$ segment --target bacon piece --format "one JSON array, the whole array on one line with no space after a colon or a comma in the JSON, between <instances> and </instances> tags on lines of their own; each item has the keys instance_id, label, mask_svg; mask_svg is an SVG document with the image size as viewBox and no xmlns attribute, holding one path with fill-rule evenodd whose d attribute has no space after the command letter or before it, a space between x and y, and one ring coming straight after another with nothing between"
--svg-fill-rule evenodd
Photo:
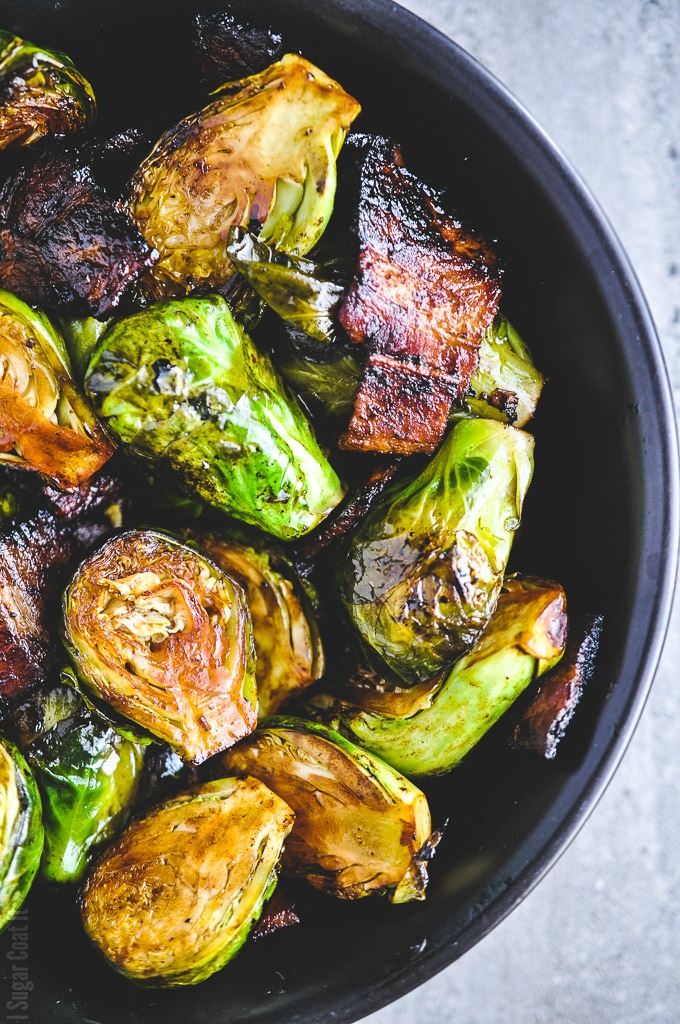
<instances>
[{"instance_id":1,"label":"bacon piece","mask_svg":"<svg viewBox=\"0 0 680 1024\"><path fill-rule=\"evenodd\" d=\"M401 460L394 459L373 469L367 480L357 489L351 492L317 529L308 534L296 549L295 555L296 569L303 575L307 574L313 561L325 550L356 530L382 493L398 469Z\"/></svg>"},{"instance_id":2,"label":"bacon piece","mask_svg":"<svg viewBox=\"0 0 680 1024\"><path fill-rule=\"evenodd\" d=\"M158 255L93 178L88 164L72 148L60 147L29 159L9 176L0 190L0 286L9 290L31 305L79 316L105 317L118 307L123 297L144 270L157 260Z\"/></svg>"},{"instance_id":3,"label":"bacon piece","mask_svg":"<svg viewBox=\"0 0 680 1024\"><path fill-rule=\"evenodd\" d=\"M348 430L340 442L343 448L399 453L434 452L444 432L452 402L464 396L477 363L482 333L494 320L500 297L500 274L495 255L484 240L441 209L441 196L405 168L399 147L385 139L359 137L364 149L360 171L360 194L356 228L360 246L357 273L340 310L340 322L354 342L368 341L368 356Z\"/></svg>"},{"instance_id":4,"label":"bacon piece","mask_svg":"<svg viewBox=\"0 0 680 1024\"><path fill-rule=\"evenodd\" d=\"M276 891L268 903L261 918L254 928L252 935L255 940L272 935L277 931L283 928L299 924L300 920L295 910L295 904L286 894Z\"/></svg>"},{"instance_id":5,"label":"bacon piece","mask_svg":"<svg viewBox=\"0 0 680 1024\"><path fill-rule=\"evenodd\" d=\"M533 698L513 731L511 742L514 748L531 750L548 759L552 759L582 697L586 685L592 676L599 647L603 623L602 615L587 615L579 625L570 630L566 649L563 657L555 668L545 676Z\"/></svg>"},{"instance_id":6,"label":"bacon piece","mask_svg":"<svg viewBox=\"0 0 680 1024\"><path fill-rule=\"evenodd\" d=\"M284 55L283 39L280 33L262 24L239 18L229 9L216 12L196 14L194 18L194 48L198 61L203 84L210 89L216 89L226 83L240 79L261 71Z\"/></svg>"},{"instance_id":7,"label":"bacon piece","mask_svg":"<svg viewBox=\"0 0 680 1024\"><path fill-rule=\"evenodd\" d=\"M54 488L45 488L44 496L51 507L42 509L26 521L16 525L0 537L0 699L15 700L40 687L57 664L59 644L57 600L74 560L112 526L103 516L93 516L96 512L112 504L120 494L120 482L103 473L92 484L60 498Z\"/></svg>"}]
</instances>

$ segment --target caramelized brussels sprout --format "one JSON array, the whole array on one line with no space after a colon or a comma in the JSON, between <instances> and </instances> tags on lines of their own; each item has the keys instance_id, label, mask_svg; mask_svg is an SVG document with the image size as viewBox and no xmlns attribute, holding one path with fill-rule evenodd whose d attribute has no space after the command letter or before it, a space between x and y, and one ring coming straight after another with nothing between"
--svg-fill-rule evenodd
<instances>
[{"instance_id":1,"label":"caramelized brussels sprout","mask_svg":"<svg viewBox=\"0 0 680 1024\"><path fill-rule=\"evenodd\" d=\"M107 722L91 711L81 702L76 711L59 721L37 738L26 748L25 755L34 772L42 797L45 842L41 864L41 874L46 880L56 882L77 882L83 875L93 850L114 835L125 822L136 793L143 761L142 747L124 737Z\"/></svg>"},{"instance_id":2,"label":"caramelized brussels sprout","mask_svg":"<svg viewBox=\"0 0 680 1024\"><path fill-rule=\"evenodd\" d=\"M256 676L260 715L272 714L287 700L299 693L324 674L324 660L321 639L310 609L291 579L291 573L283 574L283 560L270 550L259 550L230 538L213 534L197 537L197 541L219 567L243 588L252 619L256 656Z\"/></svg>"},{"instance_id":3,"label":"caramelized brussels sprout","mask_svg":"<svg viewBox=\"0 0 680 1024\"><path fill-rule=\"evenodd\" d=\"M42 313L30 307L10 293L0 289L0 460L25 468L35 469L56 481L62 488L71 489L84 482L111 457L113 446L100 428L92 411L73 384L67 355L62 338Z\"/></svg>"},{"instance_id":4,"label":"caramelized brussels sprout","mask_svg":"<svg viewBox=\"0 0 680 1024\"><path fill-rule=\"evenodd\" d=\"M563 654L566 637L566 600L562 588L547 580L508 578L493 616L475 647L449 670L439 673L433 680L394 692L358 688L338 698L322 695L310 698L308 710L319 714L345 735L403 773L418 776L443 774L453 768L470 750L535 678L550 669Z\"/></svg>"},{"instance_id":5,"label":"caramelized brussels sprout","mask_svg":"<svg viewBox=\"0 0 680 1024\"><path fill-rule=\"evenodd\" d=\"M88 392L112 433L136 453L170 470L188 492L233 516L286 540L301 536L320 523L343 496L337 476L319 448L312 429L297 403L288 396L268 357L257 350L251 340L234 321L226 301L219 296L164 302L113 324L102 337L90 363L86 380Z\"/></svg>"},{"instance_id":6,"label":"caramelized brussels sprout","mask_svg":"<svg viewBox=\"0 0 680 1024\"><path fill-rule=\"evenodd\" d=\"M7 32L0 30L0 150L15 146L27 146L47 135L62 135L78 131L92 123L96 115L95 97L91 87L66 55L57 51L39 47Z\"/></svg>"},{"instance_id":7,"label":"caramelized brussels sprout","mask_svg":"<svg viewBox=\"0 0 680 1024\"><path fill-rule=\"evenodd\" d=\"M473 644L495 608L514 536L533 469L533 437L492 420L463 420L453 428L436 455L411 483L395 485L373 509L354 538L339 573L341 596L370 658L377 656L389 671L409 685L432 675Z\"/></svg>"},{"instance_id":8,"label":"caramelized brussels sprout","mask_svg":"<svg viewBox=\"0 0 680 1024\"><path fill-rule=\"evenodd\" d=\"M544 384L543 376L535 367L529 351L517 332L502 314L498 314L492 326L483 332L479 353L479 363L470 380L471 393L465 398L464 406L474 415L500 420L522 428L533 416Z\"/></svg>"},{"instance_id":9,"label":"caramelized brussels sprout","mask_svg":"<svg viewBox=\"0 0 680 1024\"><path fill-rule=\"evenodd\" d=\"M283 853L283 871L303 878L315 888L346 900L388 891L393 903L425 898L426 876L416 858L431 834L430 810L424 794L395 770L328 728L302 719L281 716L266 719L253 735L219 758L218 767L229 772L254 776L262 781L293 809L296 821Z\"/></svg>"},{"instance_id":10,"label":"caramelized brussels sprout","mask_svg":"<svg viewBox=\"0 0 680 1024\"><path fill-rule=\"evenodd\" d=\"M80 903L86 932L116 970L140 984L163 986L191 985L204 980L236 956L275 887L282 846L293 824L293 813L284 802L257 780L226 778L204 784L165 803L129 827L104 854L87 880Z\"/></svg>"},{"instance_id":11,"label":"caramelized brussels sprout","mask_svg":"<svg viewBox=\"0 0 680 1024\"><path fill-rule=\"evenodd\" d=\"M286 332L285 344L278 347L274 357L278 368L286 381L306 398L314 400L330 414L347 416L351 413L361 373L361 365L337 321L336 315L345 290L345 283L334 269L301 257L284 253L262 242L240 228L231 228L227 253L238 271L257 293L281 318Z\"/></svg>"},{"instance_id":12,"label":"caramelized brussels sprout","mask_svg":"<svg viewBox=\"0 0 680 1024\"><path fill-rule=\"evenodd\" d=\"M200 762L249 734L256 724L257 710L250 617L241 588L196 551L158 532L137 530L116 536L82 564L64 595L65 642L82 686L119 713L171 746L186 760Z\"/></svg>"},{"instance_id":13,"label":"caramelized brussels sprout","mask_svg":"<svg viewBox=\"0 0 680 1024\"><path fill-rule=\"evenodd\" d=\"M23 903L39 865L43 844L43 833L40 797L33 777L24 759L14 744L5 739L0 741L0 932L6 927Z\"/></svg>"},{"instance_id":14,"label":"caramelized brussels sprout","mask_svg":"<svg viewBox=\"0 0 680 1024\"><path fill-rule=\"evenodd\" d=\"M152 271L156 298L183 294L195 288L217 289L235 273L225 250L224 241L231 225L258 225L262 240L285 250L306 254L321 237L333 208L336 184L336 159L347 130L359 111L359 104L326 74L297 54L288 54L262 72L226 86L208 106L165 133L132 180L128 207L137 226L161 257Z\"/></svg>"}]
</instances>

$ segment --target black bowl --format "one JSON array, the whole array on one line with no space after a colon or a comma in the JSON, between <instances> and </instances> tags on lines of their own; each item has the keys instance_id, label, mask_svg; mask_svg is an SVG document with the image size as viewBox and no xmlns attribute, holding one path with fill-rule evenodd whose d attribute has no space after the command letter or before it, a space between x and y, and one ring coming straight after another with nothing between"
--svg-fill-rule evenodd
<instances>
[{"instance_id":1,"label":"black bowl","mask_svg":"<svg viewBox=\"0 0 680 1024\"><path fill-rule=\"evenodd\" d=\"M424 905L393 907L377 898L352 905L309 897L301 906L303 925L247 947L234 963L196 990L140 991L111 972L87 946L70 900L37 892L28 903L28 1018L45 1024L93 1021L99 1024L208 1024L353 1021L412 989L465 952L517 905L573 838L610 779L635 727L652 680L667 626L678 546L676 440L670 393L658 341L642 294L619 243L581 182L546 136L498 82L448 39L388 0L270 0L258 4L301 50L356 94L365 108L359 126L401 139L408 164L429 179L449 187L452 200L469 221L497 240L507 267L503 305L550 379L535 424L538 465L513 566L563 581L571 602L605 613L603 649L589 692L554 765L507 751L503 722L455 773L427 787L436 819L451 821L432 867L429 896ZM105 128L145 124L157 134L196 102L187 47L189 14L211 6L189 0L123 0L103 5L81 0L5 0L3 26L69 52L95 85ZM7 998L21 996L16 970L25 961L5 958ZM2 939L11 952L12 933Z\"/></svg>"}]
</instances>

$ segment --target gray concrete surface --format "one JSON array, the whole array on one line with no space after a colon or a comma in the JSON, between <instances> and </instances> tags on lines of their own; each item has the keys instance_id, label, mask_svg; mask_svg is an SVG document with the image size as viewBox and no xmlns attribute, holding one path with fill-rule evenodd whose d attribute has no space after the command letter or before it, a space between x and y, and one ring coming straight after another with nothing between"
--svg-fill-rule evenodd
<instances>
[{"instance_id":1,"label":"gray concrete surface","mask_svg":"<svg viewBox=\"0 0 680 1024\"><path fill-rule=\"evenodd\" d=\"M617 775L586 826L550 874L509 918L465 957L416 991L365 1020L370 1024L679 1024L680 1012L680 604L678 600L660 670L641 723ZM404 5L439 27L495 73L533 113L585 178L621 237L645 289L664 346L677 401L680 406L680 0L403 0Z\"/></svg>"}]
</instances>

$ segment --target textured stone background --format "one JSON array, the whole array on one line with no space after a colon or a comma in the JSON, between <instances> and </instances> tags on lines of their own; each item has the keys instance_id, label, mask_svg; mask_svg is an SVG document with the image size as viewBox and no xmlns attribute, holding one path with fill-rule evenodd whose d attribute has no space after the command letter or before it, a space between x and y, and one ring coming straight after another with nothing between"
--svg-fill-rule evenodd
<instances>
[{"instance_id":1,"label":"textured stone background","mask_svg":"<svg viewBox=\"0 0 680 1024\"><path fill-rule=\"evenodd\" d=\"M641 723L617 775L582 832L549 875L509 918L466 956L418 990L366 1019L365 1024L675 1024L680 1015L680 604L678 600L659 674ZM678 405L680 401L680 0L402 0L403 4L448 34L498 76L536 117L581 173L614 225L640 277L660 333Z\"/></svg>"}]
</instances>

